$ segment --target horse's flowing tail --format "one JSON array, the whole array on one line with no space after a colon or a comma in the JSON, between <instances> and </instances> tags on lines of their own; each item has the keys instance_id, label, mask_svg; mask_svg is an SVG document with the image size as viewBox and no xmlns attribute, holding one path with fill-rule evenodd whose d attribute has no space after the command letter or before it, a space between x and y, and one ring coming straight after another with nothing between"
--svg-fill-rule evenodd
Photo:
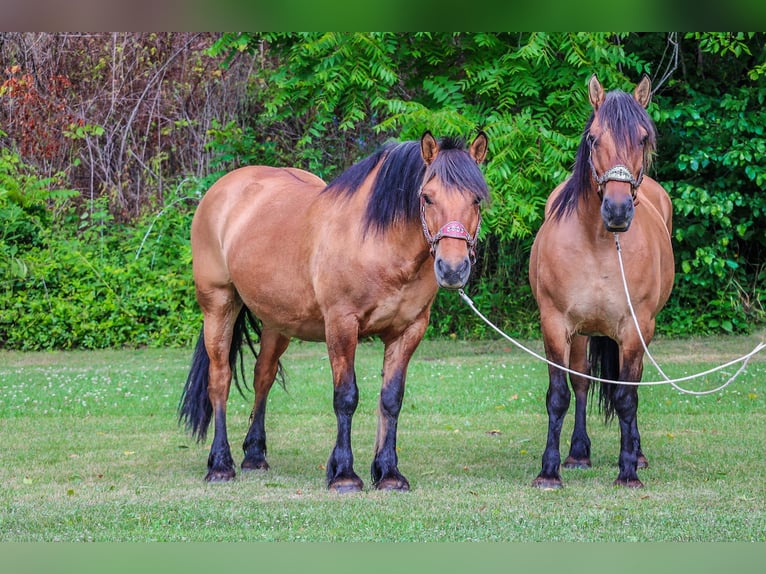
<instances>
[{"instance_id":1,"label":"horse's flowing tail","mask_svg":"<svg viewBox=\"0 0 766 574\"><path fill-rule=\"evenodd\" d=\"M592 336L589 341L589 361L591 365L591 375L600 378L614 380L619 380L619 346L614 340L605 336ZM605 417L605 421L609 422L615 415L615 393L621 385L603 382L599 384L600 389L599 396L599 407Z\"/></svg>"},{"instance_id":2,"label":"horse's flowing tail","mask_svg":"<svg viewBox=\"0 0 766 574\"><path fill-rule=\"evenodd\" d=\"M179 423L183 422L192 435L200 442L205 439L212 416L212 406L208 394L209 369L210 361L205 344L203 327L200 333L193 355L191 368L185 384L179 405ZM254 340L250 333L250 329L254 331L259 340L261 334L260 327L257 320L247 308L243 306L234 324L232 342L229 351L229 362L235 384L240 394L244 396L240 383L236 365L238 356L243 380L245 378L242 346L245 342L256 359L258 355L255 349ZM279 377L284 385L284 374L280 363L279 370Z\"/></svg>"}]
</instances>

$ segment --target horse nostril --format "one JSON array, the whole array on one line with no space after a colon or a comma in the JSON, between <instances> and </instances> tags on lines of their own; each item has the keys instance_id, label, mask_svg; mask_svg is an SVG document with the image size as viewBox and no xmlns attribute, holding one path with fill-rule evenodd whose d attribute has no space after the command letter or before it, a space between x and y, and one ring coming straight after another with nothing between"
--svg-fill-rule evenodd
<instances>
[{"instance_id":1,"label":"horse nostril","mask_svg":"<svg viewBox=\"0 0 766 574\"><path fill-rule=\"evenodd\" d=\"M435 262L435 268L437 281L441 287L454 289L463 287L467 283L470 273L471 267L470 260L466 257L454 266L445 261L441 258L437 258Z\"/></svg>"}]
</instances>

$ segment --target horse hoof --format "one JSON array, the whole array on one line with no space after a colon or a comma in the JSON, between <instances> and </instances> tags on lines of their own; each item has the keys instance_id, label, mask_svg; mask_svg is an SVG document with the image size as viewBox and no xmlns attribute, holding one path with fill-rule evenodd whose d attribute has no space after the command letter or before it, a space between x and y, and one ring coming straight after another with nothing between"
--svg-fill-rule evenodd
<instances>
[{"instance_id":1,"label":"horse hoof","mask_svg":"<svg viewBox=\"0 0 766 574\"><path fill-rule=\"evenodd\" d=\"M591 462L589 458L583 458L579 459L571 456L568 456L563 464L564 468L571 469L591 469Z\"/></svg>"},{"instance_id":2,"label":"horse hoof","mask_svg":"<svg viewBox=\"0 0 766 574\"><path fill-rule=\"evenodd\" d=\"M563 484L560 478L549 478L538 476L533 480L532 486L544 490L553 490L562 488Z\"/></svg>"},{"instance_id":3,"label":"horse hoof","mask_svg":"<svg viewBox=\"0 0 766 574\"><path fill-rule=\"evenodd\" d=\"M400 477L392 477L381 480L375 484L376 489L382 491L391 491L406 492L410 490L409 482L403 477L399 476Z\"/></svg>"},{"instance_id":4,"label":"horse hoof","mask_svg":"<svg viewBox=\"0 0 766 574\"><path fill-rule=\"evenodd\" d=\"M642 454L638 456L637 461L637 468L648 468L649 464L647 458Z\"/></svg>"},{"instance_id":5,"label":"horse hoof","mask_svg":"<svg viewBox=\"0 0 766 574\"><path fill-rule=\"evenodd\" d=\"M204 481L214 483L225 482L229 482L235 478L235 472L233 469L223 470L211 470L207 474Z\"/></svg>"},{"instance_id":6,"label":"horse hoof","mask_svg":"<svg viewBox=\"0 0 766 574\"><path fill-rule=\"evenodd\" d=\"M638 479L634 479L626 480L617 478L614 482L614 485L623 487L628 488L643 488L643 483Z\"/></svg>"},{"instance_id":7,"label":"horse hoof","mask_svg":"<svg viewBox=\"0 0 766 574\"><path fill-rule=\"evenodd\" d=\"M241 469L244 471L268 470L270 467L265 459L259 461L255 461L244 459L241 465Z\"/></svg>"},{"instance_id":8,"label":"horse hoof","mask_svg":"<svg viewBox=\"0 0 766 574\"><path fill-rule=\"evenodd\" d=\"M343 478L334 480L328 484L328 490L335 492L339 494L344 494L357 492L361 492L363 488L363 481L357 477L351 478Z\"/></svg>"}]
</instances>

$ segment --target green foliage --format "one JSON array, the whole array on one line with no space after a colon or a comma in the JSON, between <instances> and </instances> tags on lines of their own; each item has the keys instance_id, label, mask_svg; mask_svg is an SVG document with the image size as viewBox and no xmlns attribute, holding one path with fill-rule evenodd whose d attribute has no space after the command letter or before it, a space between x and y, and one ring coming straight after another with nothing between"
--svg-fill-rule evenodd
<instances>
[{"instance_id":1,"label":"green foliage","mask_svg":"<svg viewBox=\"0 0 766 574\"><path fill-rule=\"evenodd\" d=\"M40 245L41 237L51 220L50 207L77 194L70 190L50 190L60 177L39 178L22 161L18 154L9 148L3 147L0 151L0 280L4 284L27 276L29 267L24 255L27 248ZM5 136L0 130L0 140Z\"/></svg>"},{"instance_id":2,"label":"green foliage","mask_svg":"<svg viewBox=\"0 0 766 574\"><path fill-rule=\"evenodd\" d=\"M699 89L694 89L687 83L677 82L671 85L672 97L661 97L656 117L662 136L662 161L658 173L674 200L675 220L674 238L678 276L665 331L671 333L745 332L766 319L766 180L766 115L763 111L766 83L759 76L754 83L743 81L748 63L737 61L743 76L736 76L737 84L724 71L699 83ZM700 50L714 54L716 58L750 56L753 50L744 41L753 35L712 34L691 36L700 41ZM684 313L682 309L694 309L695 313Z\"/></svg>"},{"instance_id":3,"label":"green foliage","mask_svg":"<svg viewBox=\"0 0 766 574\"><path fill-rule=\"evenodd\" d=\"M185 126L204 126L206 139L188 144L208 169L186 170L184 182L169 194L163 166L179 161L180 148L160 149L144 158L137 187L109 187L86 198L65 189L70 172L44 178L7 145L0 152L0 346L23 349L185 344L196 336L199 320L190 271L189 228L195 200L224 172L248 163L300 166L329 180L389 139L417 139L427 128L437 135L472 137L479 128L489 134L489 157L483 168L493 199L485 209L478 262L467 291L487 315L513 335L536 336L539 330L537 311L527 283L528 248L541 222L547 194L568 176L589 110L586 79L595 71L608 89L631 90L643 72L658 82L650 109L659 130L659 152L651 174L667 188L673 200L677 281L666 310L658 318L658 332L672 336L722 332L745 332L766 321L766 146L764 104L766 97L766 53L763 33L703 33L679 35L588 33L249 33L220 35L199 64L199 73L213 62L224 62L228 70L208 70L203 76L212 89L237 85L237 116L168 118L161 137ZM428 336L493 337L453 292L437 295ZM62 136L71 143L94 145L111 133L103 121L67 122ZM666 77L667 52L678 48L678 67ZM250 70L244 85L230 83L240 65ZM153 195L142 192L142 184L159 188ZM140 209L114 209L122 202Z\"/></svg>"},{"instance_id":4,"label":"green foliage","mask_svg":"<svg viewBox=\"0 0 766 574\"><path fill-rule=\"evenodd\" d=\"M19 220L34 232L33 238L23 234L5 235L0 243L0 253L5 261L3 289L0 293L0 347L28 350L64 348L96 348L149 345L174 346L188 345L198 332L200 319L195 301L190 271L191 259L188 234L193 206L188 197L168 198L168 204L156 214L147 215L132 226L116 224L103 199L92 203L89 210L80 213L69 192L41 192L45 183L30 177L28 190L39 189L36 197L25 194L26 208L34 213L54 214L38 218L20 218L15 204L0 197L0 216L4 229L20 228Z\"/></svg>"}]
</instances>

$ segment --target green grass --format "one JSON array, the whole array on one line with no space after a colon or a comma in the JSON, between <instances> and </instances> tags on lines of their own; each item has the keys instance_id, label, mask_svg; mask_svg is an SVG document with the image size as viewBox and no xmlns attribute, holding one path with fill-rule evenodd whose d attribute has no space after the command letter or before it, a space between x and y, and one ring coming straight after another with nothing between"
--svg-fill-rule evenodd
<instances>
[{"instance_id":1,"label":"green grass","mask_svg":"<svg viewBox=\"0 0 766 574\"><path fill-rule=\"evenodd\" d=\"M726 390L706 397L685 396L666 386L642 388L639 424L650 467L639 472L646 488L633 491L614 487L619 432L616 424L605 426L596 411L589 416L594 467L585 471L564 471L565 489L546 492L529 487L538 470L546 435L544 396L547 389L546 366L502 342L426 341L411 363L399 430L400 469L411 482L411 493L379 493L369 488L369 472L375 432L382 348L376 341L362 344L356 362L361 398L352 430L357 471L368 483L363 493L341 496L326 491L323 470L336 434L329 366L323 345L294 342L284 359L288 380L287 392L276 386L270 396L267 418L271 471L241 474L231 484L204 484L208 444L196 444L177 423L176 409L192 353L187 350L152 350L0 354L0 541L703 541L766 541L766 351L755 357L742 375ZM698 372L751 350L764 334L745 337L655 341L651 350L670 377ZM239 459L251 403L233 391L229 403L229 434L235 459ZM723 375L686 385L700 390L721 384ZM562 451L568 447L573 405L562 435ZM659 378L647 362L645 380Z\"/></svg>"}]
</instances>

